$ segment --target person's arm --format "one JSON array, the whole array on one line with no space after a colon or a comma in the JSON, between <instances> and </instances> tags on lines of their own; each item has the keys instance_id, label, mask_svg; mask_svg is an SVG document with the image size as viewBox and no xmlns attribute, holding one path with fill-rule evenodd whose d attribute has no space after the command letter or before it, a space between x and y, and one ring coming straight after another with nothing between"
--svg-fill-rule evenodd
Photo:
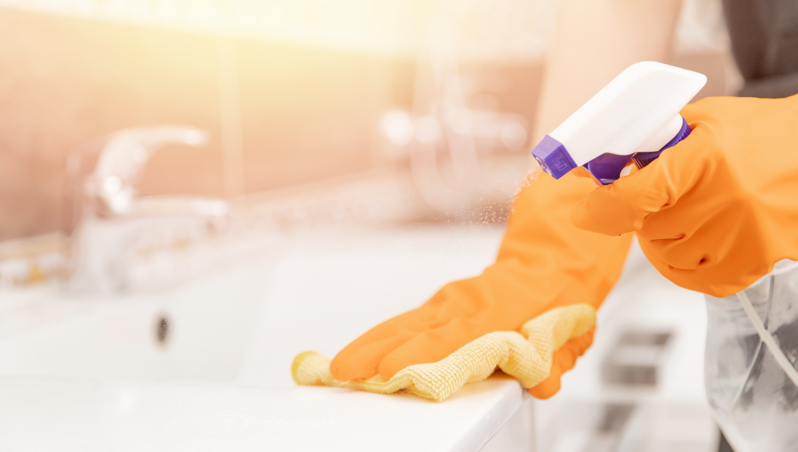
<instances>
[{"instance_id":1,"label":"person's arm","mask_svg":"<svg viewBox=\"0 0 798 452\"><path fill-rule=\"evenodd\" d=\"M564 0L560 6L554 38L545 63L545 70L533 133L533 144L537 142L554 129L628 66L640 61L666 62L671 56L676 25L682 0ZM561 375L574 366L577 358L583 354L592 343L592 333L572 340L555 353L550 377L529 392L542 399L559 391ZM615 248L616 256L607 256L614 260L628 253L628 246ZM617 276L610 284L617 283Z\"/></svg>"},{"instance_id":2,"label":"person's arm","mask_svg":"<svg viewBox=\"0 0 798 452\"><path fill-rule=\"evenodd\" d=\"M553 130L616 76L633 63L644 61L666 62L670 58L676 22L680 11L681 0L564 0L559 10L556 29L552 45L545 62L545 69L533 137L535 144L547 133Z\"/></svg>"},{"instance_id":3,"label":"person's arm","mask_svg":"<svg viewBox=\"0 0 798 452\"><path fill-rule=\"evenodd\" d=\"M380 324L343 349L331 363L331 372L340 380L368 378L378 374L386 380L407 366L439 361L472 340L493 331L516 330L533 317L558 306L586 303L599 307L619 277L631 242L631 235L610 237L577 229L569 219L572 206L596 187L591 180L569 175L557 181L545 176L524 189L516 200L496 262L477 277L449 283L421 307ZM537 125L539 137L553 129L626 67L640 60L664 60L668 55L679 4L679 0L566 0L559 17L554 45L548 61ZM559 390L561 374L571 368L592 342L592 331L569 341L555 353L548 378L529 391L538 398L550 397Z\"/></svg>"},{"instance_id":4,"label":"person's arm","mask_svg":"<svg viewBox=\"0 0 798 452\"><path fill-rule=\"evenodd\" d=\"M447 284L421 307L386 321L369 331L338 353L331 363L330 370L337 379L344 381L369 378L378 374L386 380L410 365L440 361L469 342L494 331L517 331L524 323L553 308L581 303L599 307L619 277L631 242L631 235L610 237L577 229L569 220L572 206L596 187L592 180L568 175L560 180L543 177L524 189L515 201L506 232L495 263L490 266L479 276ZM567 342L554 354L548 378L529 391L538 398L550 397L559 390L561 374L572 368L576 360L592 344L592 330Z\"/></svg>"}]
</instances>

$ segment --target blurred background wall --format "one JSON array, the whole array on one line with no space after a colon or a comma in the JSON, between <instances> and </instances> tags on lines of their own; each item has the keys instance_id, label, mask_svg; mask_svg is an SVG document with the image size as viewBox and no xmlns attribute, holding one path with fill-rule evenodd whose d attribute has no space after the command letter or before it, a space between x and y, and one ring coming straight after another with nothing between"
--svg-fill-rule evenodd
<instances>
[{"instance_id":1,"label":"blurred background wall","mask_svg":"<svg viewBox=\"0 0 798 452\"><path fill-rule=\"evenodd\" d=\"M147 166L139 187L142 194L195 194L233 197L387 167L408 168L407 155L392 153L379 126L382 115L392 110L413 111L424 50L436 12L431 2L303 1L289 2L204 2L153 0L65 1L61 2L2 0L0 10L0 242L59 230L67 154L88 143L120 129L158 124L183 124L201 127L210 133L210 144L202 149L172 146L159 152ZM487 2L471 0L452 4L446 15L466 107L473 110L512 113L533 124L544 56L553 27L557 1L548 0ZM685 5L675 63L708 74L710 82L701 95L724 94L730 90L729 66L714 1L694 1ZM488 144L489 152L512 154L514 164L523 165L526 151Z\"/></svg>"}]
</instances>

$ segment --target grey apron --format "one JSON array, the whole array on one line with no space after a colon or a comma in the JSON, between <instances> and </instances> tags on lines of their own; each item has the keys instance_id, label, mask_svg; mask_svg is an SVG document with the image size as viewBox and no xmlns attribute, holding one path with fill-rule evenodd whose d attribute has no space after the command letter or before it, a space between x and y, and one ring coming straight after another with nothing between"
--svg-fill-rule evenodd
<instances>
[{"instance_id":1,"label":"grey apron","mask_svg":"<svg viewBox=\"0 0 798 452\"><path fill-rule=\"evenodd\" d=\"M780 98L798 93L798 0L723 0L724 12L731 40L732 52L745 83L739 95L749 97Z\"/></svg>"}]
</instances>

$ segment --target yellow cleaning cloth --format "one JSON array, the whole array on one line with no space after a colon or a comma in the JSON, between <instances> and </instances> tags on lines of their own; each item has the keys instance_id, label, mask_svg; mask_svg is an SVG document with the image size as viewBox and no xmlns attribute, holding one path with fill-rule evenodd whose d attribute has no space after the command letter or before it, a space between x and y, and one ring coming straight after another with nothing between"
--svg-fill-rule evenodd
<instances>
[{"instance_id":1,"label":"yellow cleaning cloth","mask_svg":"<svg viewBox=\"0 0 798 452\"><path fill-rule=\"evenodd\" d=\"M298 385L321 385L387 394L402 390L436 401L444 400L465 384L486 379L494 372L497 366L505 373L517 379L525 389L533 387L549 376L554 352L569 340L587 332L595 325L596 311L591 305L577 304L553 309L530 320L517 332L495 332L487 334L465 345L444 359L435 363L412 365L401 370L386 382L379 375L363 380L341 381L334 378L330 371L330 359L311 351L300 353L294 360L292 367L292 377Z\"/></svg>"}]
</instances>

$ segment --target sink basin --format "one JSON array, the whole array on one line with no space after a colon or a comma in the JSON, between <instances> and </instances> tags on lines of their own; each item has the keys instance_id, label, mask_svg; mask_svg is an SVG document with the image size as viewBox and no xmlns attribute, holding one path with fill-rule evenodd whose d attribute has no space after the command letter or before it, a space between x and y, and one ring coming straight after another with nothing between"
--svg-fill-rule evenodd
<instances>
[{"instance_id":1,"label":"sink basin","mask_svg":"<svg viewBox=\"0 0 798 452\"><path fill-rule=\"evenodd\" d=\"M405 394L386 396L315 387L296 387L289 374L293 356L310 348L331 357L346 344L380 321L419 305L447 281L476 275L494 259L503 230L495 227L446 228L424 227L368 230L325 230L285 238L279 248L240 260L194 280L166 290L115 295L65 295L50 287L0 295L0 435L13 449L138 450L232 449L237 450L317 450L321 448L359 450L379 445L380 450L532 450L531 403L516 381L498 376L465 388L439 405Z\"/></svg>"}]
</instances>

